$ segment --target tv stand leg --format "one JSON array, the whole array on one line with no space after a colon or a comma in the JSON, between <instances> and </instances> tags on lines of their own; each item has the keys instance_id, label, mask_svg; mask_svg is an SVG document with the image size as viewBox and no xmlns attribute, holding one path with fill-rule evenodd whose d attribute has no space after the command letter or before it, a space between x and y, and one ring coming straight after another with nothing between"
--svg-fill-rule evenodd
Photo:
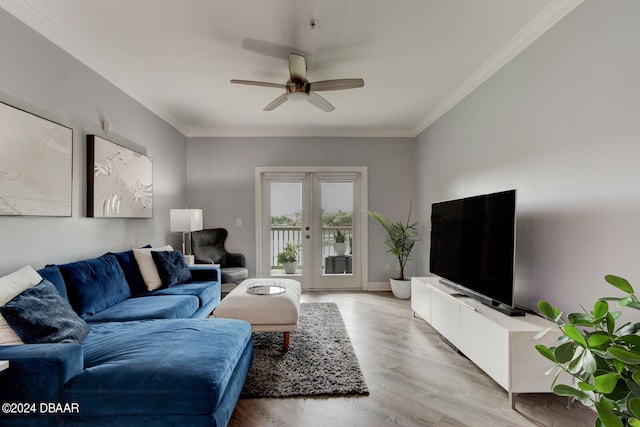
<instances>
[{"instance_id":1,"label":"tv stand leg","mask_svg":"<svg viewBox=\"0 0 640 427\"><path fill-rule=\"evenodd\" d=\"M515 403L516 393L508 392L509 404L512 410L515 410Z\"/></svg>"}]
</instances>

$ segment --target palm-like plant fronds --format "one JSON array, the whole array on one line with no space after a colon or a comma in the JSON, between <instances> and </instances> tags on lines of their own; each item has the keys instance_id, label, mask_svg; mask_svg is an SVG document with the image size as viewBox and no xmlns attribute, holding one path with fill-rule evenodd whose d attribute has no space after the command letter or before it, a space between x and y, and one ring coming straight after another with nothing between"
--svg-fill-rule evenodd
<instances>
[{"instance_id":1,"label":"palm-like plant fronds","mask_svg":"<svg viewBox=\"0 0 640 427\"><path fill-rule=\"evenodd\" d=\"M377 212L371 211L366 212L380 224L387 234L383 244L387 251L397 257L400 267L400 273L399 280L405 280L404 273L404 269L407 262L412 259L412 253L415 243L421 239L417 221L410 224L411 207L410 205L409 214L406 222L399 220L394 221Z\"/></svg>"}]
</instances>

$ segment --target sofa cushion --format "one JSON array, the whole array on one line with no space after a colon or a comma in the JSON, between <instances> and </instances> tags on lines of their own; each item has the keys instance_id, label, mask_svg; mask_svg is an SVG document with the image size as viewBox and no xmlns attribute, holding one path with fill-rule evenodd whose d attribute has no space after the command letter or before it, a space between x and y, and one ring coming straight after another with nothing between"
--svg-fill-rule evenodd
<instances>
[{"instance_id":1,"label":"sofa cushion","mask_svg":"<svg viewBox=\"0 0 640 427\"><path fill-rule=\"evenodd\" d=\"M175 319L133 322L92 324L90 335L84 340L85 370L67 383L63 392L66 401L79 403L82 417L93 416L167 414L211 414L222 398L236 366L250 346L251 329L248 322L230 319Z\"/></svg>"},{"instance_id":2,"label":"sofa cushion","mask_svg":"<svg viewBox=\"0 0 640 427\"><path fill-rule=\"evenodd\" d=\"M46 265L46 266L38 271L38 272L42 278L46 279L50 282L55 286L59 293L64 299L68 301L68 297L65 283L62 275L58 266L56 265Z\"/></svg>"},{"instance_id":3,"label":"sofa cushion","mask_svg":"<svg viewBox=\"0 0 640 427\"><path fill-rule=\"evenodd\" d=\"M34 286L40 282L43 278L30 266L26 266L21 269L4 276L0 278L0 306L6 303L26 289ZM12 345L23 344L23 342L9 325L0 313L0 345Z\"/></svg>"},{"instance_id":4,"label":"sofa cushion","mask_svg":"<svg viewBox=\"0 0 640 427\"><path fill-rule=\"evenodd\" d=\"M130 297L131 291L125 279L123 271L114 255L108 254L97 258L85 260L59 266L66 283L70 303L76 312L85 319L98 313Z\"/></svg>"},{"instance_id":5,"label":"sofa cushion","mask_svg":"<svg viewBox=\"0 0 640 427\"><path fill-rule=\"evenodd\" d=\"M127 282L131 290L133 296L147 291L145 283L140 271L138 264L134 255L133 250L128 250L128 251L109 253L116 257L124 273Z\"/></svg>"},{"instance_id":6,"label":"sofa cushion","mask_svg":"<svg viewBox=\"0 0 640 427\"><path fill-rule=\"evenodd\" d=\"M151 255L151 251L171 251L174 249L169 245L161 247L133 249L133 252L146 286L147 290L151 291L160 288L162 285L162 281L159 275L155 264Z\"/></svg>"},{"instance_id":7,"label":"sofa cushion","mask_svg":"<svg viewBox=\"0 0 640 427\"><path fill-rule=\"evenodd\" d=\"M4 305L0 307L0 311L8 323L25 344L70 342L81 342L89 332L89 328L85 321L78 317L67 301L63 299L54 285L44 278L40 283L23 291Z\"/></svg>"},{"instance_id":8,"label":"sofa cushion","mask_svg":"<svg viewBox=\"0 0 640 427\"><path fill-rule=\"evenodd\" d=\"M121 302L86 319L90 323L100 322L117 322L152 319L167 319L188 318L192 317L199 307L199 301L197 297L192 295L169 295L165 296L157 296L139 297L131 298Z\"/></svg>"},{"instance_id":9,"label":"sofa cushion","mask_svg":"<svg viewBox=\"0 0 640 427\"><path fill-rule=\"evenodd\" d=\"M198 297L200 307L205 305L214 300L219 300L220 296L220 287L211 282L191 282L193 283L182 284L154 291L145 295L153 296L170 295L192 295Z\"/></svg>"},{"instance_id":10,"label":"sofa cushion","mask_svg":"<svg viewBox=\"0 0 640 427\"><path fill-rule=\"evenodd\" d=\"M152 251L151 254L158 271L158 273L164 286L169 287L190 281L192 277L187 264L182 253L178 251Z\"/></svg>"}]
</instances>

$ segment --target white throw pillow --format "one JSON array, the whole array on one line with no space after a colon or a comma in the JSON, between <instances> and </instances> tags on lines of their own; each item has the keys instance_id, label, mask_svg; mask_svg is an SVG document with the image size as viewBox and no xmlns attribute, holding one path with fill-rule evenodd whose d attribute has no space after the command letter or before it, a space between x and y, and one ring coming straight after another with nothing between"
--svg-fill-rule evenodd
<instances>
[{"instance_id":1,"label":"white throw pillow","mask_svg":"<svg viewBox=\"0 0 640 427\"><path fill-rule=\"evenodd\" d=\"M16 296L25 290L34 286L40 282L43 278L30 266L25 266L19 270L2 277L0 277L0 306L4 305ZM23 344L23 342L8 324L0 313L0 345L14 345Z\"/></svg>"},{"instance_id":2,"label":"white throw pillow","mask_svg":"<svg viewBox=\"0 0 640 427\"><path fill-rule=\"evenodd\" d=\"M140 272L147 288L150 292L162 286L162 281L160 277L156 266L151 254L151 251L174 251L171 245L154 248L133 249L134 256L139 267Z\"/></svg>"}]
</instances>

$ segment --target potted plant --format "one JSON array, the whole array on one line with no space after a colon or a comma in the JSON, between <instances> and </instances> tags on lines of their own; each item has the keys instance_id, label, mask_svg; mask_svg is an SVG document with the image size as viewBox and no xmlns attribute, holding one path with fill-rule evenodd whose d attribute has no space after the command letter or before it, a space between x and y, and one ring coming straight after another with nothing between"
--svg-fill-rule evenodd
<instances>
[{"instance_id":1,"label":"potted plant","mask_svg":"<svg viewBox=\"0 0 640 427\"><path fill-rule=\"evenodd\" d=\"M341 230L336 230L336 232L334 232L334 250L337 255L344 255L346 252L347 248L346 237L346 233Z\"/></svg>"},{"instance_id":2,"label":"potted plant","mask_svg":"<svg viewBox=\"0 0 640 427\"><path fill-rule=\"evenodd\" d=\"M297 266L297 254L298 246L290 242L285 242L282 252L279 253L277 257L278 263L283 266L286 274L292 274L296 272Z\"/></svg>"},{"instance_id":3,"label":"potted plant","mask_svg":"<svg viewBox=\"0 0 640 427\"><path fill-rule=\"evenodd\" d=\"M623 323L618 321L622 313L618 311L610 311L608 301L617 301L617 306L640 310L640 303L632 287L626 279L608 274L604 279L627 295L622 297L602 298L596 301L593 310L569 314L565 320L561 311L546 301L539 301L538 306L539 311L553 321L562 333L557 346L551 347L536 345L538 352L556 365L558 371L552 383L552 391L557 395L570 397L596 409L598 416L595 426L615 427L640 426L640 334L640 323L630 322ZM573 380L571 385L563 384L556 384L559 375L564 373Z\"/></svg>"},{"instance_id":4,"label":"potted plant","mask_svg":"<svg viewBox=\"0 0 640 427\"><path fill-rule=\"evenodd\" d=\"M406 222L399 219L394 221L377 212L367 211L368 214L380 224L387 234L383 244L389 254L396 256L400 269L398 278L390 278L390 284L394 295L398 298L406 299L410 297L411 293L410 283L403 273L407 262L412 259L412 252L415 244L421 238L417 222L410 223L411 209L411 204Z\"/></svg>"}]
</instances>

